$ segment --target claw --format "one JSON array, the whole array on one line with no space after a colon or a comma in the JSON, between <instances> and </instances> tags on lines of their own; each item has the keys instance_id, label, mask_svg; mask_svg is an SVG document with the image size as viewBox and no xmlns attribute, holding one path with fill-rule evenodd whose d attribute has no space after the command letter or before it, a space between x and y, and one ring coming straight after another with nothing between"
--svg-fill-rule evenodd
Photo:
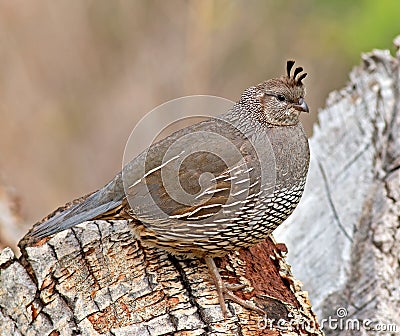
<instances>
[{"instance_id":1,"label":"claw","mask_svg":"<svg viewBox=\"0 0 400 336\"><path fill-rule=\"evenodd\" d=\"M210 273L214 281L216 287L219 303L225 320L228 316L228 310L225 301L225 297L240 305L245 308L255 311L261 315L265 315L264 311L253 304L236 296L232 291L241 289L245 287L245 285L241 284L238 285L232 284L225 285L223 282L218 270L212 257L205 257L205 261L208 267Z\"/></svg>"},{"instance_id":2,"label":"claw","mask_svg":"<svg viewBox=\"0 0 400 336\"><path fill-rule=\"evenodd\" d=\"M244 284L232 284L226 283L228 284L225 284L226 289L227 289L233 292L236 291L240 290L245 288L247 286Z\"/></svg>"}]
</instances>

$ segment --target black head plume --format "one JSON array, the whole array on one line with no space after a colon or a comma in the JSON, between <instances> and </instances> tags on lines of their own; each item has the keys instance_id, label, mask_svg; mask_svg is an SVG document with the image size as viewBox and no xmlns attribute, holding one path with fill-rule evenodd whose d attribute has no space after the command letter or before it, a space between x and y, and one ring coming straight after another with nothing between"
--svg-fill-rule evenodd
<instances>
[{"instance_id":1,"label":"black head plume","mask_svg":"<svg viewBox=\"0 0 400 336\"><path fill-rule=\"evenodd\" d=\"M290 78L291 74L291 70L293 66L295 63L296 62L292 60L288 60L287 63L287 77Z\"/></svg>"},{"instance_id":2,"label":"black head plume","mask_svg":"<svg viewBox=\"0 0 400 336\"><path fill-rule=\"evenodd\" d=\"M301 74L297 79L297 77L303 70L303 68L302 67L298 67L294 70L293 77L291 77L291 71L296 61L290 60L288 61L287 62L287 67L286 65L287 75L288 79L293 81L295 85L300 86L303 84L302 81L307 75L307 73L305 73Z\"/></svg>"}]
</instances>

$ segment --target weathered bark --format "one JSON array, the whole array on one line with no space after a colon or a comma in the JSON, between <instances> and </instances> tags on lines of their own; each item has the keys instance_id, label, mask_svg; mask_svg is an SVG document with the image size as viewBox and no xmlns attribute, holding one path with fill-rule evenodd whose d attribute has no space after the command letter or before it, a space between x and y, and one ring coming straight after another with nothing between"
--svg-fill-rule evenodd
<instances>
[{"instance_id":1,"label":"weathered bark","mask_svg":"<svg viewBox=\"0 0 400 336\"><path fill-rule=\"evenodd\" d=\"M266 327L262 318L234 304L229 304L232 314L226 321L222 318L214 287L210 282L205 264L199 260L173 257L160 250L141 246L126 221L92 221L56 235L52 239L33 246L22 246L22 256L18 261L9 249L5 249L0 257L0 324L5 335L186 335L321 335L305 292L301 291L299 282L293 278L283 256L285 252L282 246L274 244L271 240L220 260L218 264L226 281L234 283L240 282L249 285L242 296L247 299L251 298L263 306L269 319L285 319L287 324L273 329ZM307 321L297 325L294 321Z\"/></svg>"},{"instance_id":2,"label":"weathered bark","mask_svg":"<svg viewBox=\"0 0 400 336\"><path fill-rule=\"evenodd\" d=\"M275 236L286 243L290 252L288 257L294 272L303 282L305 287L310 293L311 300L327 335L390 335L395 334L387 330L380 332L374 329L374 325L381 324L385 328L400 331L400 111L399 72L400 52L393 58L389 52L376 50L363 56L363 64L351 71L349 84L341 91L332 93L324 110L319 113L319 126L316 126L311 141L311 167L305 192L299 208ZM360 332L349 327L329 327L329 317L338 319L338 315L344 315L341 322L360 325ZM374 321L367 325L373 329L369 330L362 325L365 320ZM400 36L396 44L400 44Z\"/></svg>"}]
</instances>

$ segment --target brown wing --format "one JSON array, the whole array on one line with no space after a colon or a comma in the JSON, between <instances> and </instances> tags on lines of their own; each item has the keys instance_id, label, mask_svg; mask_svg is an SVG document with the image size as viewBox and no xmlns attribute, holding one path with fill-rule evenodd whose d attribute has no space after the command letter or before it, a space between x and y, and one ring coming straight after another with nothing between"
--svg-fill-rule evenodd
<instances>
[{"instance_id":1,"label":"brown wing","mask_svg":"<svg viewBox=\"0 0 400 336\"><path fill-rule=\"evenodd\" d=\"M127 199L132 209L131 214L142 222L157 226L171 225L171 220L181 223L210 219L225 209L230 209L229 213L234 217L233 207L243 201L250 192L251 187L253 193L257 187L259 171L257 155L250 142L237 129L225 125L219 125L214 121L212 129L206 125L206 133L202 127L194 130L190 135L185 134L164 145L161 149L159 145L156 153L152 147L143 163L146 167L144 177L134 182L129 186ZM228 216L226 211L224 217Z\"/></svg>"}]
</instances>

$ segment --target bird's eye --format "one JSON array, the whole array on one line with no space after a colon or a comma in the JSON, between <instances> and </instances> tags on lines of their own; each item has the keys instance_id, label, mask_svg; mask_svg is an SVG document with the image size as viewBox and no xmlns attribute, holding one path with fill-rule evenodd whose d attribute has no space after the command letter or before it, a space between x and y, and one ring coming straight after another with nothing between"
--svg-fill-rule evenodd
<instances>
[{"instance_id":1,"label":"bird's eye","mask_svg":"<svg viewBox=\"0 0 400 336\"><path fill-rule=\"evenodd\" d=\"M284 95L278 94L276 97L279 101L284 102L286 99Z\"/></svg>"}]
</instances>

